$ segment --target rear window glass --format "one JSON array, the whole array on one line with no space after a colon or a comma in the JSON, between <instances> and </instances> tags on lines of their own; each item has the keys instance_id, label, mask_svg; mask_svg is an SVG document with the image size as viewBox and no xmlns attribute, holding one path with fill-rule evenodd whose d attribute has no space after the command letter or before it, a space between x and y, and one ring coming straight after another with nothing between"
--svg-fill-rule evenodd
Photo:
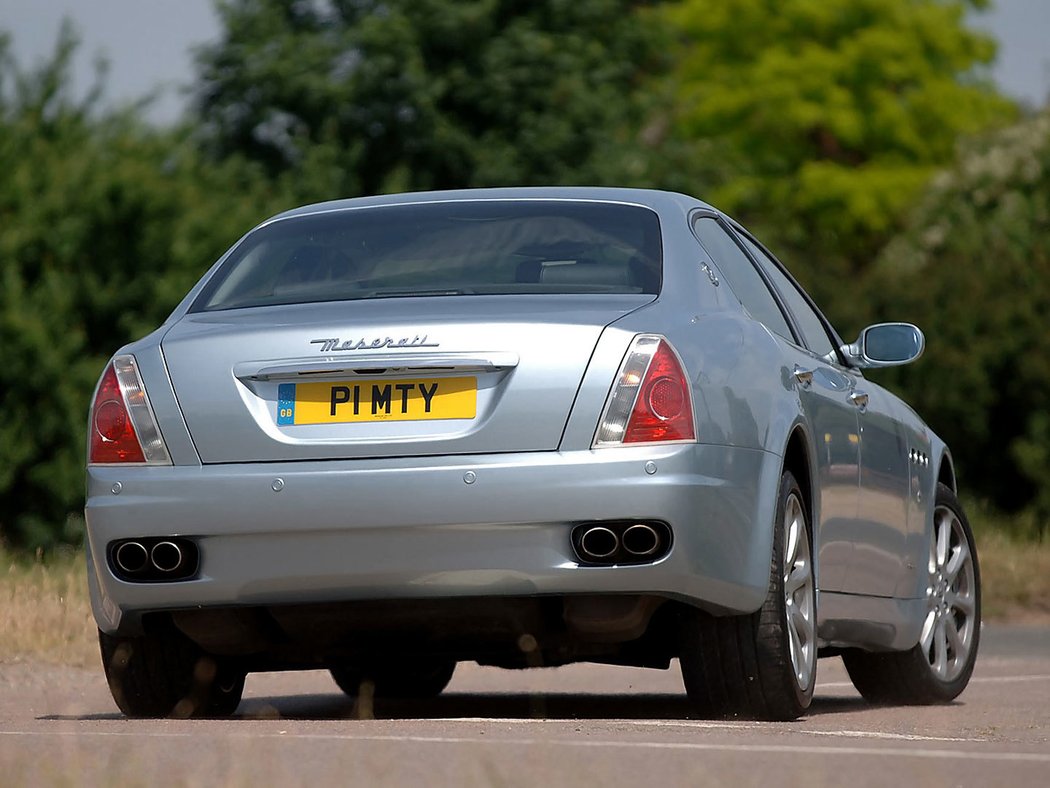
<instances>
[{"instance_id":1,"label":"rear window glass","mask_svg":"<svg viewBox=\"0 0 1050 788\"><path fill-rule=\"evenodd\" d=\"M194 304L194 311L327 301L408 296L541 293L658 293L661 281L661 243L658 216L648 208L610 203L558 201L472 201L429 203L343 210L279 220L249 234L206 286Z\"/></svg>"}]
</instances>

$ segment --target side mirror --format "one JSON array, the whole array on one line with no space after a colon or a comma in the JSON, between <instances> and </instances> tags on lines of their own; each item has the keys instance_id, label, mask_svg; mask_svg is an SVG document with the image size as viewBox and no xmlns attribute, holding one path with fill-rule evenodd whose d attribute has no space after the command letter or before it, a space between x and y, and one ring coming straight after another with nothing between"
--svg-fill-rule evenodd
<instances>
[{"instance_id":1,"label":"side mirror","mask_svg":"<svg viewBox=\"0 0 1050 788\"><path fill-rule=\"evenodd\" d=\"M884 323L870 326L864 329L855 342L842 348L844 354L854 366L861 368L877 368L904 365L917 359L922 355L925 345L925 338L919 327L906 323Z\"/></svg>"}]
</instances>

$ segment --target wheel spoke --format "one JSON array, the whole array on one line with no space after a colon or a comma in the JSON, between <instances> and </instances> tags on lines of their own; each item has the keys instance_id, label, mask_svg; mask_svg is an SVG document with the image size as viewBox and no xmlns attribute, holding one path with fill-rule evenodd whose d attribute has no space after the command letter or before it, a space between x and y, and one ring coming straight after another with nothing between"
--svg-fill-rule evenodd
<instances>
[{"instance_id":1,"label":"wheel spoke","mask_svg":"<svg viewBox=\"0 0 1050 788\"><path fill-rule=\"evenodd\" d=\"M964 660L968 651L968 646L964 641L958 629L955 621L949 616L944 619L944 628L948 644L951 648L956 663Z\"/></svg>"},{"instance_id":2,"label":"wheel spoke","mask_svg":"<svg viewBox=\"0 0 1050 788\"><path fill-rule=\"evenodd\" d=\"M937 676L942 678L946 675L947 669L947 640L945 630L944 618L940 618L936 622L934 629L934 660L932 665L934 671Z\"/></svg>"},{"instance_id":3,"label":"wheel spoke","mask_svg":"<svg viewBox=\"0 0 1050 788\"><path fill-rule=\"evenodd\" d=\"M809 573L808 562L798 561L790 571L785 584L785 593L790 596L794 594L806 585L809 579Z\"/></svg>"},{"instance_id":4,"label":"wheel spoke","mask_svg":"<svg viewBox=\"0 0 1050 788\"><path fill-rule=\"evenodd\" d=\"M790 568L795 564L798 553L799 545L799 526L798 513L792 505L787 514L789 521L786 532L787 540L784 564L785 568Z\"/></svg>"},{"instance_id":5,"label":"wheel spoke","mask_svg":"<svg viewBox=\"0 0 1050 788\"><path fill-rule=\"evenodd\" d=\"M790 614L792 630L798 633L801 642L803 633L807 642L809 641L809 623L808 611L804 611L800 606L797 605L792 608Z\"/></svg>"},{"instance_id":6,"label":"wheel spoke","mask_svg":"<svg viewBox=\"0 0 1050 788\"><path fill-rule=\"evenodd\" d=\"M946 596L946 601L950 610L957 610L968 617L973 615L975 611L975 605L973 597L966 593L959 593L949 592Z\"/></svg>"},{"instance_id":7,"label":"wheel spoke","mask_svg":"<svg viewBox=\"0 0 1050 788\"><path fill-rule=\"evenodd\" d=\"M791 610L788 628L792 662L792 666L802 686L807 687L815 656L814 647L814 635L810 611L796 607Z\"/></svg>"},{"instance_id":8,"label":"wheel spoke","mask_svg":"<svg viewBox=\"0 0 1050 788\"><path fill-rule=\"evenodd\" d=\"M949 561L945 571L945 580L950 585L954 585L960 572L970 564L971 558L967 545L963 541L953 553Z\"/></svg>"},{"instance_id":9,"label":"wheel spoke","mask_svg":"<svg viewBox=\"0 0 1050 788\"><path fill-rule=\"evenodd\" d=\"M788 628L790 647L792 655L792 661L795 665L799 664L801 648L800 638L794 621L790 619Z\"/></svg>"},{"instance_id":10,"label":"wheel spoke","mask_svg":"<svg viewBox=\"0 0 1050 788\"><path fill-rule=\"evenodd\" d=\"M931 609L927 614L920 637L920 642L925 653L929 655L932 646L936 621L936 611Z\"/></svg>"},{"instance_id":11,"label":"wheel spoke","mask_svg":"<svg viewBox=\"0 0 1050 788\"><path fill-rule=\"evenodd\" d=\"M950 514L944 511L941 516L937 521L936 546L936 551L935 555L937 568L943 570L946 564L951 530Z\"/></svg>"}]
</instances>

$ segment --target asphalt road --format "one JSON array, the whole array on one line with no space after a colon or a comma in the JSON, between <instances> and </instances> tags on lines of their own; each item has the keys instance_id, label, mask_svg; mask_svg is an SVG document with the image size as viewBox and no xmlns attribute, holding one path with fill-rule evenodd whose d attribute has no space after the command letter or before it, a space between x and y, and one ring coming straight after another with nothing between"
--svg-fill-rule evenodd
<instances>
[{"instance_id":1,"label":"asphalt road","mask_svg":"<svg viewBox=\"0 0 1050 788\"><path fill-rule=\"evenodd\" d=\"M586 665L518 672L461 665L447 692L436 700L375 707L375 719L364 719L324 672L250 675L242 703L234 719L130 721L117 714L99 670L0 664L0 785L422 785L489 786L630 785L835 786L897 785L1050 786L1050 627L985 627L978 666L969 689L951 706L871 708L853 689L838 658L821 661L815 700L808 716L793 723L691 720L678 669L653 671Z\"/></svg>"}]
</instances>

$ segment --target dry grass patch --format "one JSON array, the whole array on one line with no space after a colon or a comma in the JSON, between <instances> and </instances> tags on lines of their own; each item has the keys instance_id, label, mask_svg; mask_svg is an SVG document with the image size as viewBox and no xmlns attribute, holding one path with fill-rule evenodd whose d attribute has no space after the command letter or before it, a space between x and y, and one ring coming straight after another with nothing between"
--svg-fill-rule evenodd
<instances>
[{"instance_id":1,"label":"dry grass patch","mask_svg":"<svg viewBox=\"0 0 1050 788\"><path fill-rule=\"evenodd\" d=\"M87 586L84 552L68 551L43 562L14 557L0 551L0 661L42 660L49 663L82 666L96 665L99 659L95 624L91 615Z\"/></svg>"},{"instance_id":2,"label":"dry grass patch","mask_svg":"<svg viewBox=\"0 0 1050 788\"><path fill-rule=\"evenodd\" d=\"M1050 622L1050 544L1043 542L1015 541L999 531L985 531L976 534L982 579L983 613L986 620L1010 620L1020 622Z\"/></svg>"}]
</instances>

